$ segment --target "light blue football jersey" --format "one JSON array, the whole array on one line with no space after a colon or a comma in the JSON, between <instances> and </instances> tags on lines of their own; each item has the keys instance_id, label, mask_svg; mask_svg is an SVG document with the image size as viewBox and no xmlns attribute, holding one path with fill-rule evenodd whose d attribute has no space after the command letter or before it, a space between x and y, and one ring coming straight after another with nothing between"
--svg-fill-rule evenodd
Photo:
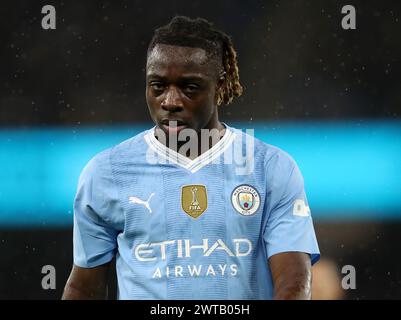
<instances>
[{"instance_id":1,"label":"light blue football jersey","mask_svg":"<svg viewBox=\"0 0 401 320\"><path fill-rule=\"evenodd\" d=\"M240 130L228 126L222 139L209 150L193 160L183 156L165 146L154 137L154 127L95 156L84 169L80 177L74 205L74 264L84 268L90 268L109 262L116 256L118 299L271 299L273 295L272 279L268 264L268 258L277 253L295 251L311 254L312 264L319 259L319 251L301 174L294 160L284 151L267 144Z\"/></svg>"}]
</instances>

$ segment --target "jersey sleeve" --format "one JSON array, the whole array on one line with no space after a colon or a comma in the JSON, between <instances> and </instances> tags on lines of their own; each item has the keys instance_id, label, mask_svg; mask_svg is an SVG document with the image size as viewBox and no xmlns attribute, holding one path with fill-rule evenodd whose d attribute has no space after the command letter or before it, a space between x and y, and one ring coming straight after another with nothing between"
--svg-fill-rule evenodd
<instances>
[{"instance_id":1,"label":"jersey sleeve","mask_svg":"<svg viewBox=\"0 0 401 320\"><path fill-rule=\"evenodd\" d=\"M111 172L107 157L101 157L101 159L94 157L83 170L79 179L77 192L74 203L73 249L74 264L80 267L87 268L91 268L111 261L114 257L117 246L117 238L118 232L112 222L112 216L119 212L118 199L115 189Z\"/></svg>"},{"instance_id":2,"label":"jersey sleeve","mask_svg":"<svg viewBox=\"0 0 401 320\"><path fill-rule=\"evenodd\" d=\"M268 219L265 228L263 237L265 242L268 258L278 253L287 252L302 252L310 254L312 264L319 260L320 253L315 233L311 214L305 192L303 178L297 164L288 156L281 156L281 160L274 168L274 177L272 180L272 189L269 194L271 198L266 200L269 205Z\"/></svg>"}]
</instances>

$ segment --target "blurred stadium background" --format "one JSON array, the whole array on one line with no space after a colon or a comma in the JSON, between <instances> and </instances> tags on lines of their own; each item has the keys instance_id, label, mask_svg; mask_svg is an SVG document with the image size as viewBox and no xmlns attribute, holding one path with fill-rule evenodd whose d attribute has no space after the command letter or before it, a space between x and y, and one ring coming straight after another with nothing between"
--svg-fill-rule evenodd
<instances>
[{"instance_id":1,"label":"blurred stadium background","mask_svg":"<svg viewBox=\"0 0 401 320\"><path fill-rule=\"evenodd\" d=\"M256 136L289 152L297 161L303 173L323 259L331 262L340 280L343 265L353 265L356 270L356 289L339 292L337 296L347 299L401 299L401 167L401 79L400 4L396 1L351 1L357 11L357 30L341 30L341 7L347 3L340 1L213 1L213 5L200 1L88 1L82 2L17 0L0 3L1 66L0 84L0 299L59 299L72 265L72 205L79 174L86 162L98 152L123 140L150 126L144 94L144 69L147 44L155 27L165 24L176 14L205 17L230 34L238 51L241 81L246 93L233 105L221 108L221 119L239 128L255 128ZM46 31L41 28L41 7L47 4L55 5L57 12L57 30ZM41 268L45 265L56 266L57 282L55 290L43 290ZM328 274L318 278L321 285L329 284ZM114 279L111 283L111 298L115 293Z\"/></svg>"}]
</instances>

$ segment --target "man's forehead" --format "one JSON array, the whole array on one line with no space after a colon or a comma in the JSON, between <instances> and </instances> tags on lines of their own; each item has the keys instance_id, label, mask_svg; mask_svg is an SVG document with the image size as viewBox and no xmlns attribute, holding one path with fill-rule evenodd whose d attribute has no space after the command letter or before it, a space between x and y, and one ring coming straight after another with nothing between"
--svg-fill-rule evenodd
<instances>
[{"instance_id":1,"label":"man's forehead","mask_svg":"<svg viewBox=\"0 0 401 320\"><path fill-rule=\"evenodd\" d=\"M186 67L190 68L203 67L216 67L216 62L207 54L206 50L202 48L181 46L162 44L157 44L152 50L149 54L147 61L147 67L150 68L161 67L171 65L177 65Z\"/></svg>"},{"instance_id":2,"label":"man's forehead","mask_svg":"<svg viewBox=\"0 0 401 320\"><path fill-rule=\"evenodd\" d=\"M206 50L202 48L194 47L180 46L176 45L162 44L156 44L150 53L149 58L156 58L161 59L165 58L169 56L179 56L190 57L193 59L197 59L200 61L207 61L208 59Z\"/></svg>"}]
</instances>

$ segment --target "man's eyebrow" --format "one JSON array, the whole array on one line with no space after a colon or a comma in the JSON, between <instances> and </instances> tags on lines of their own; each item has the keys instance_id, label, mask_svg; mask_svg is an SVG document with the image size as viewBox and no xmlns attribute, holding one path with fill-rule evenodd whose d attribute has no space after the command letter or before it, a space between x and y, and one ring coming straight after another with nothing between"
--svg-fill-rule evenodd
<instances>
[{"instance_id":1,"label":"man's eyebrow","mask_svg":"<svg viewBox=\"0 0 401 320\"><path fill-rule=\"evenodd\" d=\"M150 73L146 75L148 76L146 77L151 78L165 79L167 78L163 76L155 73Z\"/></svg>"},{"instance_id":2,"label":"man's eyebrow","mask_svg":"<svg viewBox=\"0 0 401 320\"><path fill-rule=\"evenodd\" d=\"M179 79L179 80L184 81L203 81L207 80L207 76L195 74L189 74L187 75L182 75ZM154 73L149 73L148 75L147 73L147 78L151 78L156 79L165 80L168 78L165 76L160 74Z\"/></svg>"},{"instance_id":3,"label":"man's eyebrow","mask_svg":"<svg viewBox=\"0 0 401 320\"><path fill-rule=\"evenodd\" d=\"M184 75L180 78L185 81L205 81L206 79L206 77L201 75Z\"/></svg>"}]
</instances>

